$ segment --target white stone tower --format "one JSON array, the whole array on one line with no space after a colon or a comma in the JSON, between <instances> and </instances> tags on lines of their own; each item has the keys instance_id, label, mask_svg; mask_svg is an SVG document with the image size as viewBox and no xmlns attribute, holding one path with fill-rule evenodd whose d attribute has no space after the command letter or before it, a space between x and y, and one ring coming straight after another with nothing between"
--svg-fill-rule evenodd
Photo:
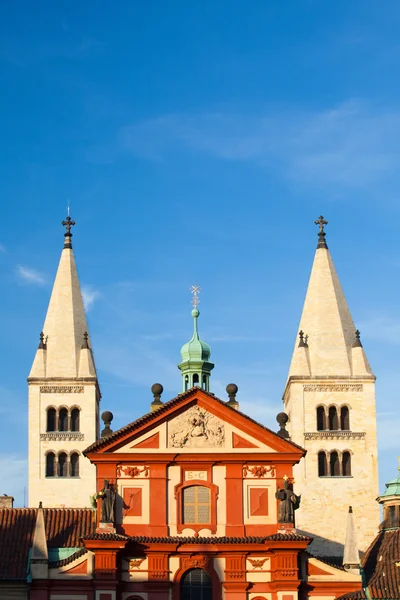
<instances>
[{"instance_id":1,"label":"white stone tower","mask_svg":"<svg viewBox=\"0 0 400 600\"><path fill-rule=\"evenodd\" d=\"M375 388L375 380L360 340L360 334L355 327L325 240L324 226L328 223L321 216L316 222L319 226L319 239L300 322L300 332L296 341L283 398L285 409L289 417L288 427L292 440L307 449L307 455L295 469L295 491L301 494L301 506L296 512L296 528L310 534L315 538L310 550L319 555L343 555L348 507L352 505L360 550L365 550L374 537L379 524L379 513L375 499L378 493Z\"/></svg>"},{"instance_id":2,"label":"white stone tower","mask_svg":"<svg viewBox=\"0 0 400 600\"><path fill-rule=\"evenodd\" d=\"M29 401L29 448L28 452L29 474L29 506L36 507L42 500L44 507L81 507L90 506L89 498L95 491L95 467L82 455L82 451L99 437L99 409L100 393L77 271L71 241L71 228L75 223L69 216L62 224L66 227L65 240L38 349L28 379Z\"/></svg>"}]
</instances>

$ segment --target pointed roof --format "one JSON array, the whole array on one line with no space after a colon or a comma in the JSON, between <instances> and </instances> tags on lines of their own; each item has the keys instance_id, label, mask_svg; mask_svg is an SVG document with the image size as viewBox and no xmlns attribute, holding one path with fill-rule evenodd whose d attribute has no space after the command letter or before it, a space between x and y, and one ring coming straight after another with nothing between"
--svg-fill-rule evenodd
<instances>
[{"instance_id":1,"label":"pointed roof","mask_svg":"<svg viewBox=\"0 0 400 600\"><path fill-rule=\"evenodd\" d=\"M45 378L55 377L72 378L80 377L81 347L85 347L85 353L90 346L87 334L88 328L80 285L71 240L72 234L70 230L75 223L68 217L63 223L66 227L65 240L51 296L43 329L43 336L36 355L31 372L29 377L43 377L43 353L45 353ZM87 365L82 376L96 376L92 355L83 363Z\"/></svg>"},{"instance_id":2,"label":"pointed roof","mask_svg":"<svg viewBox=\"0 0 400 600\"><path fill-rule=\"evenodd\" d=\"M296 341L288 377L295 376L339 376L343 377L362 376L373 376L363 349L356 334L356 329L349 309L325 239L324 227L327 223L322 216L316 222L320 228L318 235L318 243L310 277L299 328L304 334L307 346L307 350ZM357 365L357 373L353 373L353 347L356 343L356 347L354 352ZM307 360L302 356L307 354Z\"/></svg>"},{"instance_id":3,"label":"pointed roof","mask_svg":"<svg viewBox=\"0 0 400 600\"><path fill-rule=\"evenodd\" d=\"M302 447L290 440L282 438L276 433L217 397L213 394L198 387L193 387L162 405L157 411L148 413L116 431L107 437L99 439L84 450L83 454L87 455L93 452L112 452L132 439L151 429L164 421L169 421L176 415L193 404L197 403L222 419L235 424L237 428L249 429L248 434L260 439L268 437L268 443L279 451L297 454L299 459L306 454Z\"/></svg>"},{"instance_id":4,"label":"pointed roof","mask_svg":"<svg viewBox=\"0 0 400 600\"><path fill-rule=\"evenodd\" d=\"M354 519L354 515L351 505L349 508L347 521L346 534L344 549L343 565L348 568L353 568L359 566L360 562L358 546L355 526Z\"/></svg>"}]
</instances>

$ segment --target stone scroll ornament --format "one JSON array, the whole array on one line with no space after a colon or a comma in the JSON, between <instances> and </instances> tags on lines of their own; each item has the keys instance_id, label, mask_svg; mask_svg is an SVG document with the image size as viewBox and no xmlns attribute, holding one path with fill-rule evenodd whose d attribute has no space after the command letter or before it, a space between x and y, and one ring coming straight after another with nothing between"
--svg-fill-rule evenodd
<instances>
[{"instance_id":1,"label":"stone scroll ornament","mask_svg":"<svg viewBox=\"0 0 400 600\"><path fill-rule=\"evenodd\" d=\"M278 488L275 497L280 501L278 511L278 523L289 523L294 525L295 521L295 513L294 511L298 509L300 505L301 496L297 496L293 491L293 484L289 482L289 478L284 475L284 488L282 489Z\"/></svg>"},{"instance_id":2,"label":"stone scroll ornament","mask_svg":"<svg viewBox=\"0 0 400 600\"><path fill-rule=\"evenodd\" d=\"M91 504L94 509L96 509L96 503L99 498L102 502L101 507L101 515L100 522L105 523L115 523L115 505L116 493L112 484L109 484L109 480L104 480L104 486L102 490L95 494L91 496Z\"/></svg>"}]
</instances>

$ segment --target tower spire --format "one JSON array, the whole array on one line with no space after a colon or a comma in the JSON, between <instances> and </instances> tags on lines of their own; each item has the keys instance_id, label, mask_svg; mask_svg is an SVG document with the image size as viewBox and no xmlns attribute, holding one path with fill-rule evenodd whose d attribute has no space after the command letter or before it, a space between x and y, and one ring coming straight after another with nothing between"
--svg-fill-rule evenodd
<instances>
[{"instance_id":1,"label":"tower spire","mask_svg":"<svg viewBox=\"0 0 400 600\"><path fill-rule=\"evenodd\" d=\"M182 346L181 351L182 361L178 366L182 373L183 383L183 392L194 386L199 386L209 392L209 380L211 371L214 367L214 364L210 362L211 351L209 345L200 339L198 329L198 319L200 312L197 307L200 303L199 296L201 289L198 285L194 285L189 289L193 295L192 300L193 309L191 313L193 320L193 335L190 341Z\"/></svg>"}]
</instances>

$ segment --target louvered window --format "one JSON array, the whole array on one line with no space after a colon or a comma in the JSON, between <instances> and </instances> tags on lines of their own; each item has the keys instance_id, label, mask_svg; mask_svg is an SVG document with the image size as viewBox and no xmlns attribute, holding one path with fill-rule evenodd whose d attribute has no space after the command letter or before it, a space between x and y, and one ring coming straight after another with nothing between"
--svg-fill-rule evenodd
<instances>
[{"instance_id":1,"label":"louvered window","mask_svg":"<svg viewBox=\"0 0 400 600\"><path fill-rule=\"evenodd\" d=\"M210 502L210 492L209 488L202 486L191 486L183 489L183 494L182 499L183 505L182 509L183 517L183 524L209 524L211 519Z\"/></svg>"}]
</instances>

